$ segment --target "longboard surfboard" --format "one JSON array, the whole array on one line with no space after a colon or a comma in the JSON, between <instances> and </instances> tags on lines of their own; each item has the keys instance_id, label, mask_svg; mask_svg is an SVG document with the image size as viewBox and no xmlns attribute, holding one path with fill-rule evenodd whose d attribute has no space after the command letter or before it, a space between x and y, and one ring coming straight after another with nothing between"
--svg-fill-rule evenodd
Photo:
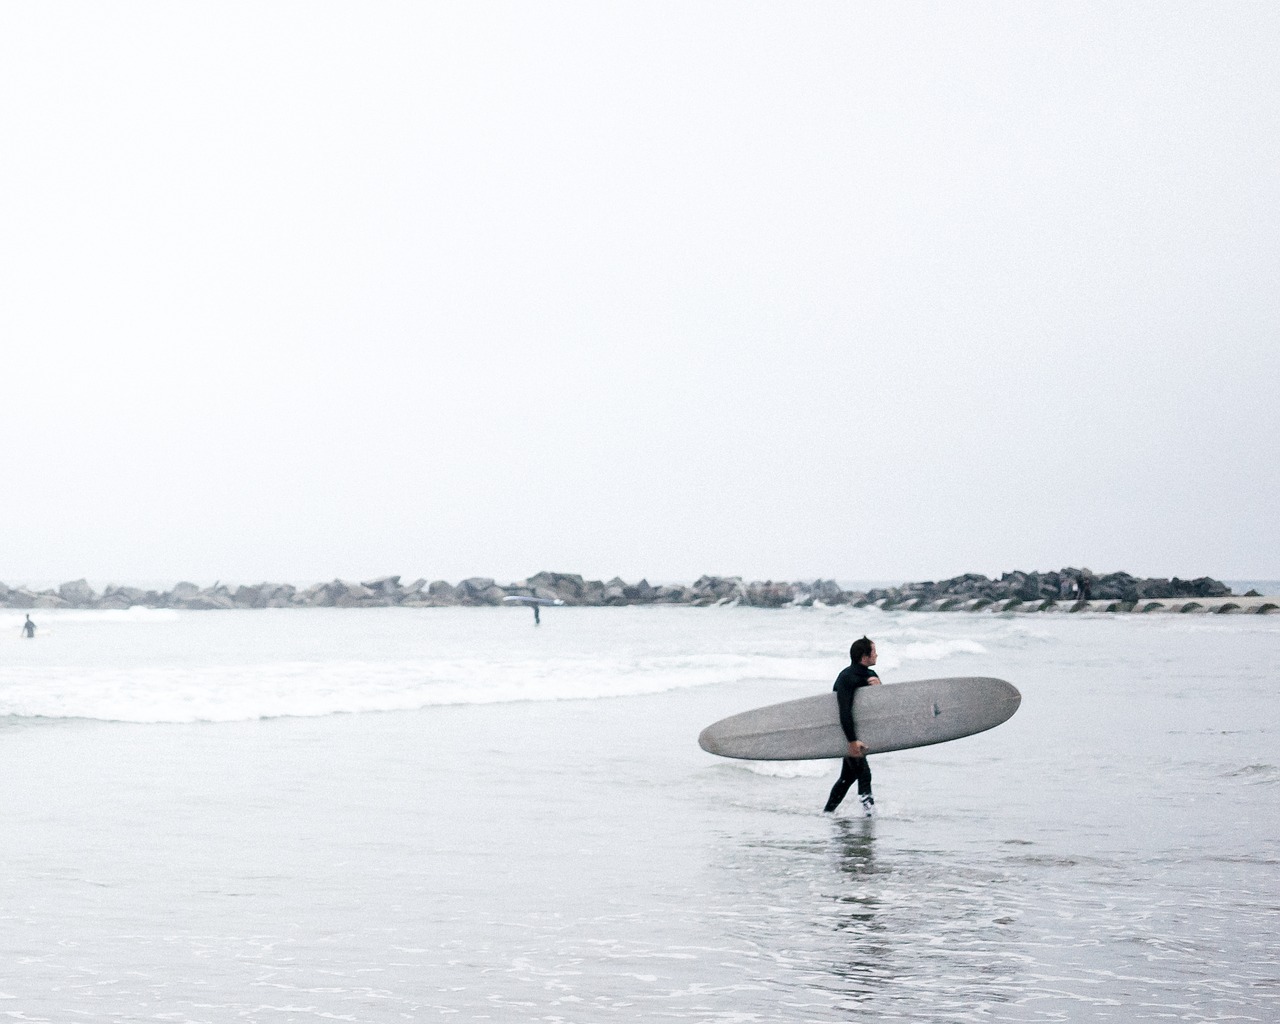
<instances>
[{"instance_id":1,"label":"longboard surfboard","mask_svg":"<svg viewBox=\"0 0 1280 1024\"><path fill-rule=\"evenodd\" d=\"M952 677L861 687L855 693L853 711L858 738L867 745L870 754L935 744L983 732L1008 720L1020 706L1021 694L1011 683L993 677ZM698 739L701 748L718 756L757 760L796 760L844 757L848 743L840 725L836 694L830 692L746 711L717 721L703 730Z\"/></svg>"}]
</instances>

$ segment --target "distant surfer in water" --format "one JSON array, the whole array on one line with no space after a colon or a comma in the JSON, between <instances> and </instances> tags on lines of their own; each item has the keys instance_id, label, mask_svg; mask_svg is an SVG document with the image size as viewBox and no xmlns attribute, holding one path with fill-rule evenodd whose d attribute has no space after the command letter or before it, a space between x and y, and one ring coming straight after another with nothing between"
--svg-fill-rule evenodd
<instances>
[{"instance_id":1,"label":"distant surfer in water","mask_svg":"<svg viewBox=\"0 0 1280 1024\"><path fill-rule=\"evenodd\" d=\"M36 627L32 621L29 614L27 614L26 619L21 628L25 638L34 638Z\"/></svg>"},{"instance_id":2,"label":"distant surfer in water","mask_svg":"<svg viewBox=\"0 0 1280 1024\"><path fill-rule=\"evenodd\" d=\"M833 689L837 695L840 722L848 743L847 754L843 759L841 775L831 790L824 812L833 812L841 803L851 785L856 781L864 815L872 816L874 805L871 783L871 773L866 756L866 745L857 739L853 711L854 694L858 688L869 685L880 685L881 681L872 667L878 661L875 643L864 636L852 643L850 650L851 664L837 676Z\"/></svg>"},{"instance_id":3,"label":"distant surfer in water","mask_svg":"<svg viewBox=\"0 0 1280 1024\"><path fill-rule=\"evenodd\" d=\"M525 604L532 607L535 627L540 625L540 605L559 605L565 603L557 599L547 599L526 595L512 595L503 598L503 603L518 604Z\"/></svg>"}]
</instances>

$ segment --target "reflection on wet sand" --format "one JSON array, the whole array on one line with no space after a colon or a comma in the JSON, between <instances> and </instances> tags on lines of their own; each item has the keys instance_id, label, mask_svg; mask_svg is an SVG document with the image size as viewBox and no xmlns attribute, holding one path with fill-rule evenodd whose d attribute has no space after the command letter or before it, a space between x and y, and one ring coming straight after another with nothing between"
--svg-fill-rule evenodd
<instances>
[{"instance_id":1,"label":"reflection on wet sand","mask_svg":"<svg viewBox=\"0 0 1280 1024\"><path fill-rule=\"evenodd\" d=\"M834 879L841 887L834 898L838 906L833 917L833 930L841 935L841 945L835 948L830 963L835 982L833 988L846 1006L857 1006L880 994L896 975L895 952L889 931L891 913L886 916L886 905L882 896L883 876L892 872L887 862L877 857L874 818L836 818L833 823L832 852L837 874Z\"/></svg>"},{"instance_id":2,"label":"reflection on wet sand","mask_svg":"<svg viewBox=\"0 0 1280 1024\"><path fill-rule=\"evenodd\" d=\"M875 854L875 820L866 818L834 818L837 860L841 870L852 875L869 875L889 869L878 865Z\"/></svg>"}]
</instances>

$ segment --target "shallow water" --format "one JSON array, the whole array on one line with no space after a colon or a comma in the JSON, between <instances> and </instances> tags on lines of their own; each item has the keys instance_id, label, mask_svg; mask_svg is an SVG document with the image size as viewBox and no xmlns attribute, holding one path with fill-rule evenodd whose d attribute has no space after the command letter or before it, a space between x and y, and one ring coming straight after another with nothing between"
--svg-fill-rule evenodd
<instances>
[{"instance_id":1,"label":"shallow water","mask_svg":"<svg viewBox=\"0 0 1280 1024\"><path fill-rule=\"evenodd\" d=\"M670 609L554 609L536 631L516 609L44 614L37 641L0 641L0 819L0 1014L18 1020L393 1021L422 1019L731 1021L1280 1019L1280 786L1279 617L1007 617L818 609ZM1011 679L1025 696L1013 720L978 738L872 758L879 812L874 820L820 814L836 763L751 764L718 760L696 748L697 730L727 713L828 688L850 640L866 631L879 642L884 680L983 673Z\"/></svg>"}]
</instances>

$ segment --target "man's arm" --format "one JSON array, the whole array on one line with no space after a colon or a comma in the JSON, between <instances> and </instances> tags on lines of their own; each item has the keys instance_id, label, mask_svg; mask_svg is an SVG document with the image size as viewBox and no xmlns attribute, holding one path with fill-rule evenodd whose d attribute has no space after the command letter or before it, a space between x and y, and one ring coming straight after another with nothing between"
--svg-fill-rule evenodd
<instances>
[{"instance_id":1,"label":"man's arm","mask_svg":"<svg viewBox=\"0 0 1280 1024\"><path fill-rule=\"evenodd\" d=\"M866 754L866 746L856 738L856 731L852 711L853 698L856 688L845 684L837 685L836 692L841 726L848 741L847 756L852 757L860 757Z\"/></svg>"},{"instance_id":2,"label":"man's arm","mask_svg":"<svg viewBox=\"0 0 1280 1024\"><path fill-rule=\"evenodd\" d=\"M851 742L856 740L856 731L852 715L852 708L854 688L842 683L836 687L840 723L847 740Z\"/></svg>"},{"instance_id":3,"label":"man's arm","mask_svg":"<svg viewBox=\"0 0 1280 1024\"><path fill-rule=\"evenodd\" d=\"M848 756L855 757L865 756L867 749L865 744L860 741L853 740L849 743ZM868 673L867 685L881 685L881 681L874 671Z\"/></svg>"}]
</instances>

